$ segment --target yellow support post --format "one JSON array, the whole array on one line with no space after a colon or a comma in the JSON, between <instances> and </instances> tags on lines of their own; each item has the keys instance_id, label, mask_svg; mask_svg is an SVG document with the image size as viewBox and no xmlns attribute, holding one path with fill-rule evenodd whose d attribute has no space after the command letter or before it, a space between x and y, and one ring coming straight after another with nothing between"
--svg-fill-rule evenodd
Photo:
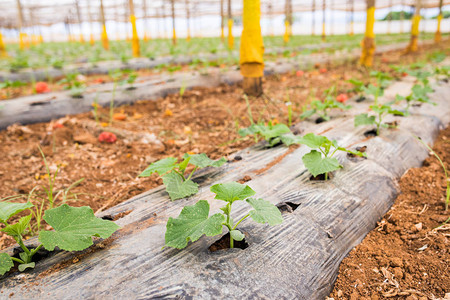
<instances>
[{"instance_id":1,"label":"yellow support post","mask_svg":"<svg viewBox=\"0 0 450 300\"><path fill-rule=\"evenodd\" d=\"M0 57L4 58L7 57L8 57L8 53L7 53L5 44L3 40L3 36L0 30Z\"/></svg>"},{"instance_id":2,"label":"yellow support post","mask_svg":"<svg viewBox=\"0 0 450 300\"><path fill-rule=\"evenodd\" d=\"M312 7L312 31L311 35L314 36L315 36L315 18L316 6L316 2L317 1L313 0Z\"/></svg>"},{"instance_id":3,"label":"yellow support post","mask_svg":"<svg viewBox=\"0 0 450 300\"><path fill-rule=\"evenodd\" d=\"M88 14L90 30L90 45L93 46L94 46L95 42L93 32L93 23L91 11L90 6L90 1L87 1Z\"/></svg>"},{"instance_id":4,"label":"yellow support post","mask_svg":"<svg viewBox=\"0 0 450 300\"><path fill-rule=\"evenodd\" d=\"M264 69L264 64L263 57L264 49L260 23L261 12L260 9L260 0L244 0L243 11L243 29L241 37L240 52L240 69L241 73L244 77L243 85L244 93L254 96L259 96L263 93L262 86L262 80Z\"/></svg>"},{"instance_id":5,"label":"yellow support post","mask_svg":"<svg viewBox=\"0 0 450 300\"><path fill-rule=\"evenodd\" d=\"M443 0L440 0L439 5L439 13L437 17L437 28L434 39L436 43L442 42L441 41L441 22L443 18L442 8L443 4Z\"/></svg>"},{"instance_id":6,"label":"yellow support post","mask_svg":"<svg viewBox=\"0 0 450 300\"><path fill-rule=\"evenodd\" d=\"M190 13L189 4L189 0L186 0L185 3L186 7L186 11L187 29L187 41L188 43L191 39L190 24Z\"/></svg>"},{"instance_id":7,"label":"yellow support post","mask_svg":"<svg viewBox=\"0 0 450 300\"><path fill-rule=\"evenodd\" d=\"M362 54L360 60L360 64L363 66L370 67L373 63L373 55L375 51L375 36L374 32L375 14L375 0L367 0L367 10L366 29L365 36L362 42Z\"/></svg>"},{"instance_id":8,"label":"yellow support post","mask_svg":"<svg viewBox=\"0 0 450 300\"><path fill-rule=\"evenodd\" d=\"M233 27L233 22L231 8L231 0L228 0L228 45L229 49L234 49L234 39L232 31Z\"/></svg>"},{"instance_id":9,"label":"yellow support post","mask_svg":"<svg viewBox=\"0 0 450 300\"><path fill-rule=\"evenodd\" d=\"M100 11L102 26L102 32L101 37L103 46L105 50L109 50L109 43L108 36L106 28L106 24L105 17L104 13L103 0L100 0Z\"/></svg>"},{"instance_id":10,"label":"yellow support post","mask_svg":"<svg viewBox=\"0 0 450 300\"><path fill-rule=\"evenodd\" d=\"M82 23L80 10L79 5L79 0L76 0L75 2L77 17L80 31L79 38L80 43L84 43L84 37L82 33Z\"/></svg>"},{"instance_id":11,"label":"yellow support post","mask_svg":"<svg viewBox=\"0 0 450 300\"><path fill-rule=\"evenodd\" d=\"M143 38L145 42L149 41L151 38L149 32L148 34L149 23L148 25L147 9L146 0L143 0L143 5L144 21L145 27L144 34L144 38Z\"/></svg>"},{"instance_id":12,"label":"yellow support post","mask_svg":"<svg viewBox=\"0 0 450 300\"><path fill-rule=\"evenodd\" d=\"M129 0L130 17L130 21L132 26L132 51L133 57L139 57L140 55L140 49L138 33L137 34L136 18L134 12L134 7L133 0Z\"/></svg>"},{"instance_id":13,"label":"yellow support post","mask_svg":"<svg viewBox=\"0 0 450 300\"><path fill-rule=\"evenodd\" d=\"M292 34L291 25L292 27L292 13L291 9L292 9L290 0L285 0L285 32L283 38L285 44L289 42L291 34Z\"/></svg>"},{"instance_id":14,"label":"yellow support post","mask_svg":"<svg viewBox=\"0 0 450 300\"><path fill-rule=\"evenodd\" d=\"M354 0L350 0L351 4L350 24L350 28L349 35L352 36L354 35Z\"/></svg>"},{"instance_id":15,"label":"yellow support post","mask_svg":"<svg viewBox=\"0 0 450 300\"><path fill-rule=\"evenodd\" d=\"M416 52L418 49L418 44L419 28L421 17L420 13L421 7L421 0L416 0L416 3L414 15L412 20L411 31L411 37L410 42L407 48L406 47L406 52Z\"/></svg>"},{"instance_id":16,"label":"yellow support post","mask_svg":"<svg viewBox=\"0 0 450 300\"><path fill-rule=\"evenodd\" d=\"M322 9L323 13L322 28L322 41L325 41L326 35L326 0L323 0L323 5Z\"/></svg>"},{"instance_id":17,"label":"yellow support post","mask_svg":"<svg viewBox=\"0 0 450 300\"><path fill-rule=\"evenodd\" d=\"M172 23L172 39L173 45L176 45L177 43L176 27L175 24L175 0L171 0L171 5Z\"/></svg>"}]
</instances>

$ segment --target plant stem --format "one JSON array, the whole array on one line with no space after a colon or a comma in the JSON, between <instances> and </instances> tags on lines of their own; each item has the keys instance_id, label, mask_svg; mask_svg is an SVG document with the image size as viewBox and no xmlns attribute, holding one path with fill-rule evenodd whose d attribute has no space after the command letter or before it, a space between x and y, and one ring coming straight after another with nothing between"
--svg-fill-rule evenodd
<instances>
[{"instance_id":1,"label":"plant stem","mask_svg":"<svg viewBox=\"0 0 450 300\"><path fill-rule=\"evenodd\" d=\"M198 166L195 166L195 167L186 180L190 180L190 179L194 173L198 168Z\"/></svg>"},{"instance_id":2,"label":"plant stem","mask_svg":"<svg viewBox=\"0 0 450 300\"><path fill-rule=\"evenodd\" d=\"M31 249L30 258L42 248L43 244L40 244L38 247L32 250Z\"/></svg>"},{"instance_id":3,"label":"plant stem","mask_svg":"<svg viewBox=\"0 0 450 300\"><path fill-rule=\"evenodd\" d=\"M21 236L19 236L17 240L17 241L19 245L24 251L29 257L30 255L31 254L29 250L24 244Z\"/></svg>"},{"instance_id":4,"label":"plant stem","mask_svg":"<svg viewBox=\"0 0 450 300\"><path fill-rule=\"evenodd\" d=\"M249 214L246 215L235 224L232 230L235 230L240 223L248 217L251 215Z\"/></svg>"},{"instance_id":5,"label":"plant stem","mask_svg":"<svg viewBox=\"0 0 450 300\"><path fill-rule=\"evenodd\" d=\"M14 257L10 257L11 259L12 260L21 264L25 264L26 263L22 260Z\"/></svg>"},{"instance_id":6,"label":"plant stem","mask_svg":"<svg viewBox=\"0 0 450 300\"><path fill-rule=\"evenodd\" d=\"M325 175L325 181L329 180L328 179L328 172L326 172Z\"/></svg>"}]
</instances>

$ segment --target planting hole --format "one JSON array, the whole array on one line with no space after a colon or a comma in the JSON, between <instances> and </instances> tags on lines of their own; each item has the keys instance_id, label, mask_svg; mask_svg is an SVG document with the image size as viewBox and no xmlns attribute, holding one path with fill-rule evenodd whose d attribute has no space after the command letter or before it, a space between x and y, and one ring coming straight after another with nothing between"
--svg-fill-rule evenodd
<instances>
[{"instance_id":1,"label":"planting hole","mask_svg":"<svg viewBox=\"0 0 450 300\"><path fill-rule=\"evenodd\" d=\"M230 235L231 234L227 233L209 247L209 251L213 252L230 248ZM242 241L234 241L234 248L245 249L250 245L245 241L245 237Z\"/></svg>"},{"instance_id":2,"label":"planting hole","mask_svg":"<svg viewBox=\"0 0 450 300\"><path fill-rule=\"evenodd\" d=\"M300 205L301 204L297 204L290 202L283 202L276 205L278 209L279 209L281 213L293 213Z\"/></svg>"},{"instance_id":3,"label":"planting hole","mask_svg":"<svg viewBox=\"0 0 450 300\"><path fill-rule=\"evenodd\" d=\"M36 263L40 261L50 257L56 254L57 253L62 251L57 248L53 251L49 251L43 248L43 247L37 251L36 254L34 254L31 261ZM22 248L18 246L13 249L13 257L17 258L21 259L20 258L19 254L23 252L24 252ZM37 246L35 245L30 245L28 248L31 250L37 248Z\"/></svg>"},{"instance_id":4,"label":"planting hole","mask_svg":"<svg viewBox=\"0 0 450 300\"><path fill-rule=\"evenodd\" d=\"M316 176L312 176L311 174L310 180L313 181L325 181L325 174L320 174ZM328 180L332 179L334 177L332 173L328 173Z\"/></svg>"},{"instance_id":5,"label":"planting hole","mask_svg":"<svg viewBox=\"0 0 450 300\"><path fill-rule=\"evenodd\" d=\"M364 132L364 136L368 138L370 137L374 137L377 136L377 132L376 129L371 129L371 130Z\"/></svg>"},{"instance_id":6,"label":"planting hole","mask_svg":"<svg viewBox=\"0 0 450 300\"><path fill-rule=\"evenodd\" d=\"M357 155L355 155L351 153L347 153L347 158L355 162L363 159L367 159L367 157L361 157ZM363 146L361 147L356 147L355 150L363 153L366 152L367 148L367 146Z\"/></svg>"},{"instance_id":7,"label":"planting hole","mask_svg":"<svg viewBox=\"0 0 450 300\"><path fill-rule=\"evenodd\" d=\"M317 124L319 124L326 121L324 118L320 117L316 119L315 122Z\"/></svg>"},{"instance_id":8,"label":"planting hole","mask_svg":"<svg viewBox=\"0 0 450 300\"><path fill-rule=\"evenodd\" d=\"M366 100L366 97L365 96L361 96L357 98L356 101L357 102L361 102Z\"/></svg>"}]
</instances>

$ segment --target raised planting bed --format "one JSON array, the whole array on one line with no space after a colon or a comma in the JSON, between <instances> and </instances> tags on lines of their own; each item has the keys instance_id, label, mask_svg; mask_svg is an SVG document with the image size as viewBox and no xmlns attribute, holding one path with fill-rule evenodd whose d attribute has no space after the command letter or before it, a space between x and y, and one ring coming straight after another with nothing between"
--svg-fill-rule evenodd
<instances>
[{"instance_id":1,"label":"raised planting bed","mask_svg":"<svg viewBox=\"0 0 450 300\"><path fill-rule=\"evenodd\" d=\"M396 180L410 168L419 166L428 155L428 151L413 135L419 136L427 143L432 144L440 129L450 123L449 84L433 85L435 92L429 96L438 106L427 104L411 108L409 117L388 116L385 121L398 121L397 129L382 129L379 136L367 138L364 134L372 126L354 127L354 115L368 112L369 100L357 103L344 115L336 115L328 122L317 124L305 121L295 126L294 131L302 135L311 132L336 140L338 144L350 149L366 147L367 158L349 157L342 151L335 155L344 168L333 173L329 181L311 180L311 175L302 162L302 156L311 150L305 146L287 148L283 146L267 149L261 144L237 153L232 161L219 168L206 169L195 176L194 180L200 184L199 193L191 197L172 202L163 188L154 189L106 211L101 215L119 219L116 223L122 227L111 239L97 243L97 251L80 254L62 252L37 263L33 271L21 274L13 273L0 280L1 292L14 298L96 298L106 297L129 298L167 298L172 297L210 299L225 298L240 299L244 297L291 299L323 299L331 290L340 263L345 256L376 224L392 204L399 191ZM165 228L168 217L177 217L184 206L192 205L202 198L209 201L212 213L220 212L221 202L215 201L209 189L212 184L244 180L261 197L280 208L284 220L281 225L271 226L257 224L247 219L240 223L239 229L245 234L245 249L225 249L212 252L208 249L219 238L205 237L181 250L163 248ZM235 220L247 214L248 208L244 202L236 202L233 212ZM384 92L388 95L411 89L413 82L390 87ZM387 97L378 99L383 103L393 100Z\"/></svg>"},{"instance_id":2,"label":"raised planting bed","mask_svg":"<svg viewBox=\"0 0 450 300\"><path fill-rule=\"evenodd\" d=\"M92 110L92 105L96 100L100 106L109 106L112 99L112 92L114 88L114 83L107 83L102 85L90 86L81 96L73 98L68 92L56 92L29 96L8 100L1 101L0 118L0 130L14 123L28 124L48 121L68 115L86 112ZM190 89L194 87L211 87L223 84L232 84L242 81L242 76L238 70L222 72L216 69L210 71L206 74L194 73L178 73L171 75L152 76L132 85L131 91L129 85L116 87L114 102L115 106L133 103L141 99L151 100L171 94L179 93L181 89ZM360 56L360 49L356 49L348 53L340 53L332 55L319 55L312 58L303 56L299 61L285 60L275 63L266 63L265 75L286 73L295 70L311 68L315 64L322 64L332 62L347 62ZM405 48L405 43L393 45L385 45L377 48L377 53L397 50Z\"/></svg>"}]
</instances>

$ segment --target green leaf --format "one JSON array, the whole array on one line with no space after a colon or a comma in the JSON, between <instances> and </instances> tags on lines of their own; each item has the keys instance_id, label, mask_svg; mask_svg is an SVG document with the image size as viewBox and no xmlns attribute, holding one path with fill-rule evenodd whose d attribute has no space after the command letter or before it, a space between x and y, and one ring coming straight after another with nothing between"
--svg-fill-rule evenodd
<instances>
[{"instance_id":1,"label":"green leaf","mask_svg":"<svg viewBox=\"0 0 450 300\"><path fill-rule=\"evenodd\" d=\"M226 161L226 159L222 157L221 159L217 160L213 160L208 157L205 153L191 155L186 153L186 154L182 157L186 159L186 158L190 157L190 159L189 163L200 168L204 168L210 166L215 167L219 167L223 165Z\"/></svg>"},{"instance_id":2,"label":"green leaf","mask_svg":"<svg viewBox=\"0 0 450 300\"><path fill-rule=\"evenodd\" d=\"M247 136L248 135L253 135L257 133L259 133L263 131L265 126L260 124L252 124L252 125L246 128L241 128L238 132L239 135L243 137Z\"/></svg>"},{"instance_id":3,"label":"green leaf","mask_svg":"<svg viewBox=\"0 0 450 300\"><path fill-rule=\"evenodd\" d=\"M300 115L300 117L302 120L310 117L316 113L316 109L310 109L312 110L308 110L304 112Z\"/></svg>"},{"instance_id":4,"label":"green leaf","mask_svg":"<svg viewBox=\"0 0 450 300\"><path fill-rule=\"evenodd\" d=\"M371 116L369 117L367 113L363 114L362 114L355 116L354 121L354 125L355 127L365 125L371 125L375 124L375 116Z\"/></svg>"},{"instance_id":5,"label":"green leaf","mask_svg":"<svg viewBox=\"0 0 450 300\"><path fill-rule=\"evenodd\" d=\"M243 200L254 195L256 192L247 185L242 184L235 182L231 182L227 183L223 183L214 185L210 188L210 191L216 194L215 199L226 201L232 203L237 200Z\"/></svg>"},{"instance_id":6,"label":"green leaf","mask_svg":"<svg viewBox=\"0 0 450 300\"><path fill-rule=\"evenodd\" d=\"M282 143L288 146L292 145L293 144L299 144L300 142L301 137L295 135L291 133L287 133L289 134L285 134L280 137Z\"/></svg>"},{"instance_id":7,"label":"green leaf","mask_svg":"<svg viewBox=\"0 0 450 300\"><path fill-rule=\"evenodd\" d=\"M300 144L303 144L313 149L315 149L319 148L324 144L330 142L328 138L324 136L316 135L313 133L309 133L307 134L301 138L297 139Z\"/></svg>"},{"instance_id":8,"label":"green leaf","mask_svg":"<svg viewBox=\"0 0 450 300\"><path fill-rule=\"evenodd\" d=\"M176 166L177 159L172 157L168 157L168 158L163 159L151 164L151 165L144 170L139 176L140 177L147 177L156 172L157 173L161 176L170 171Z\"/></svg>"},{"instance_id":9,"label":"green leaf","mask_svg":"<svg viewBox=\"0 0 450 300\"><path fill-rule=\"evenodd\" d=\"M34 206L34 205L29 202L25 203L18 203L4 202L0 202L0 222L5 223L9 218L18 213L30 208Z\"/></svg>"},{"instance_id":10,"label":"green leaf","mask_svg":"<svg viewBox=\"0 0 450 300\"><path fill-rule=\"evenodd\" d=\"M14 264L10 256L6 253L0 253L0 275L3 275L11 269L14 265Z\"/></svg>"},{"instance_id":11,"label":"green leaf","mask_svg":"<svg viewBox=\"0 0 450 300\"><path fill-rule=\"evenodd\" d=\"M270 127L265 127L263 131L261 131L261 135L265 138L264 139L268 141L273 138L278 137L286 133L290 133L291 132L288 126L284 124L277 124L275 125Z\"/></svg>"},{"instance_id":12,"label":"green leaf","mask_svg":"<svg viewBox=\"0 0 450 300\"><path fill-rule=\"evenodd\" d=\"M114 232L120 228L114 222L95 217L92 209L86 206L82 207L70 207L67 203L55 208L46 210L43 218L49 225L53 227L55 231L41 231L39 234L39 240L48 251L53 251L56 246L67 251L78 251L86 249L93 244L92 240L92 236L100 237L105 239L111 236Z\"/></svg>"},{"instance_id":13,"label":"green leaf","mask_svg":"<svg viewBox=\"0 0 450 300\"><path fill-rule=\"evenodd\" d=\"M265 224L263 223L267 223L271 226L281 224L283 221L280 210L274 205L268 201L260 198L258 199L250 198L246 200L254 209L249 212L250 216L255 222Z\"/></svg>"},{"instance_id":14,"label":"green leaf","mask_svg":"<svg viewBox=\"0 0 450 300\"><path fill-rule=\"evenodd\" d=\"M31 262L31 263L24 264L20 264L18 267L19 271L22 272L28 268L34 268L35 266L35 262Z\"/></svg>"},{"instance_id":15,"label":"green leaf","mask_svg":"<svg viewBox=\"0 0 450 300\"><path fill-rule=\"evenodd\" d=\"M197 193L198 191L198 184L190 180L184 180L178 173L172 172L162 176L163 182L169 195L171 200L175 200L187 197Z\"/></svg>"},{"instance_id":16,"label":"green leaf","mask_svg":"<svg viewBox=\"0 0 450 300\"><path fill-rule=\"evenodd\" d=\"M9 225L2 229L1 231L13 237L17 237L22 236L23 233L27 227L32 217L31 213L30 215L27 216L20 219L19 222L16 223L12 225Z\"/></svg>"},{"instance_id":17,"label":"green leaf","mask_svg":"<svg viewBox=\"0 0 450 300\"><path fill-rule=\"evenodd\" d=\"M204 233L207 236L214 236L222 233L223 224L221 223L225 222L225 216L219 213L209 217L209 203L205 200L201 200L191 206L187 206L183 208L178 218L169 217L166 227L165 240L166 246L181 249L186 247L189 240L193 242L197 241Z\"/></svg>"},{"instance_id":18,"label":"green leaf","mask_svg":"<svg viewBox=\"0 0 450 300\"><path fill-rule=\"evenodd\" d=\"M230 234L233 240L240 241L242 241L245 237L245 235L241 232L238 230L234 230L230 231Z\"/></svg>"},{"instance_id":19,"label":"green leaf","mask_svg":"<svg viewBox=\"0 0 450 300\"><path fill-rule=\"evenodd\" d=\"M305 166L310 172L314 176L321 174L323 174L334 171L342 167L336 158L325 157L323 158L321 153L313 149L311 152L303 156L302 160Z\"/></svg>"}]
</instances>

